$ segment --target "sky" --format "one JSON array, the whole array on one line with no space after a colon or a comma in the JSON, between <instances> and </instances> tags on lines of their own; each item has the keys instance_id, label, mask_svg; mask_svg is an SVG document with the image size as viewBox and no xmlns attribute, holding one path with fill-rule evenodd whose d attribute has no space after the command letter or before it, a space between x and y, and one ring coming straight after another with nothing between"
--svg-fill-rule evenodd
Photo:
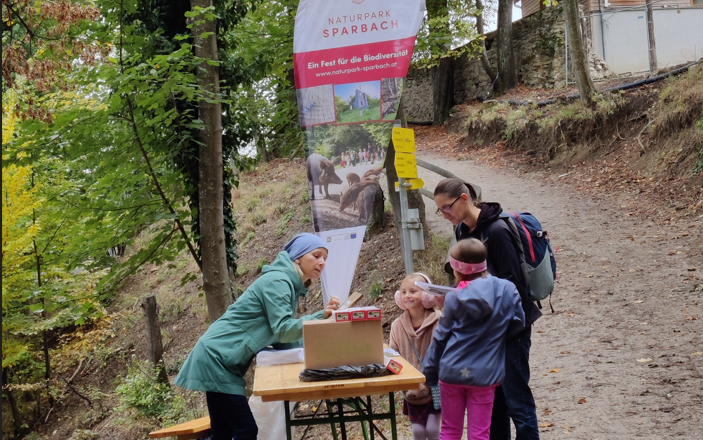
<instances>
[{"instance_id":1,"label":"sky","mask_svg":"<svg viewBox=\"0 0 703 440\"><path fill-rule=\"evenodd\" d=\"M349 97L354 95L356 88L357 90L360 85L362 90L373 98L378 99L380 96L380 81L371 81L369 82L353 83L351 84L335 85L334 90L335 95L339 96L345 100L349 99Z\"/></svg>"},{"instance_id":2,"label":"sky","mask_svg":"<svg viewBox=\"0 0 703 440\"><path fill-rule=\"evenodd\" d=\"M497 29L497 14L492 14L494 15L486 17L485 32L491 32ZM522 19L522 12L520 7L516 7L513 3L513 22Z\"/></svg>"}]
</instances>

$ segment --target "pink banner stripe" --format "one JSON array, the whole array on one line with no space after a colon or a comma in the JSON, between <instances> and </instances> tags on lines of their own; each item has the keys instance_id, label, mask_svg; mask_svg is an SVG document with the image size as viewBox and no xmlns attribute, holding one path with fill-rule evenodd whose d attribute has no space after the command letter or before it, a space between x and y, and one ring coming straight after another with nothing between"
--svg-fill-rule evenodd
<instances>
[{"instance_id":1,"label":"pink banner stripe","mask_svg":"<svg viewBox=\"0 0 703 440\"><path fill-rule=\"evenodd\" d=\"M294 54L295 82L296 89L306 88L330 84L340 84L379 80L383 78L405 78L411 61L412 52L416 37L410 37L404 39L330 49Z\"/></svg>"}]
</instances>

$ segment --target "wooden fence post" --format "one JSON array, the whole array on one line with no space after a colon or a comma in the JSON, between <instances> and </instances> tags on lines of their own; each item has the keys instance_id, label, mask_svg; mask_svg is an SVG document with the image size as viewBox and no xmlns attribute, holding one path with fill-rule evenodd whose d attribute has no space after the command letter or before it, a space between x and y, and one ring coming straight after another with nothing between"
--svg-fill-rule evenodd
<instances>
[{"instance_id":1,"label":"wooden fence post","mask_svg":"<svg viewBox=\"0 0 703 440\"><path fill-rule=\"evenodd\" d=\"M141 305L146 319L147 349L149 360L156 368L159 368L158 380L163 383L170 384L163 360L163 347L160 329L160 325L158 317L159 309L154 295L150 295L143 299Z\"/></svg>"}]
</instances>

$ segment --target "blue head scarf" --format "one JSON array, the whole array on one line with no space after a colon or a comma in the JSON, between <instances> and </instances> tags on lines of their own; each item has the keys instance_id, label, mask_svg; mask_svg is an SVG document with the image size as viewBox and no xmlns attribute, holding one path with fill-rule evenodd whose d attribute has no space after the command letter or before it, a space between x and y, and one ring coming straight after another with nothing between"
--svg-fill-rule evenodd
<instances>
[{"instance_id":1,"label":"blue head scarf","mask_svg":"<svg viewBox=\"0 0 703 440\"><path fill-rule=\"evenodd\" d=\"M291 260L295 260L312 251L315 249L320 248L328 249L324 240L314 234L308 233L300 233L295 236L285 245L284 249L290 256Z\"/></svg>"}]
</instances>

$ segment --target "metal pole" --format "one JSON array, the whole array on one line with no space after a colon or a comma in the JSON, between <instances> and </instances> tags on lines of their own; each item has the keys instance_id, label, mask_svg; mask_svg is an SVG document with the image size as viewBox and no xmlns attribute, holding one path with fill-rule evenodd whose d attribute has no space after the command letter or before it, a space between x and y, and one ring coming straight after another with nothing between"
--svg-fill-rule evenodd
<instances>
[{"instance_id":1,"label":"metal pole","mask_svg":"<svg viewBox=\"0 0 703 440\"><path fill-rule=\"evenodd\" d=\"M408 213L408 202L406 186L407 185L404 178L398 178L399 188L399 193L401 212L401 220L402 242L404 262L405 264L406 275L414 272L413 259L410 237L410 233L407 227ZM403 122L399 119L394 120L394 127L401 127Z\"/></svg>"},{"instance_id":2,"label":"metal pole","mask_svg":"<svg viewBox=\"0 0 703 440\"><path fill-rule=\"evenodd\" d=\"M404 178L399 178L399 183L400 201L402 220L402 232L403 254L405 265L406 275L414 272L413 257L410 238L410 234L407 223L408 219L408 202L406 186L407 185Z\"/></svg>"}]
</instances>

